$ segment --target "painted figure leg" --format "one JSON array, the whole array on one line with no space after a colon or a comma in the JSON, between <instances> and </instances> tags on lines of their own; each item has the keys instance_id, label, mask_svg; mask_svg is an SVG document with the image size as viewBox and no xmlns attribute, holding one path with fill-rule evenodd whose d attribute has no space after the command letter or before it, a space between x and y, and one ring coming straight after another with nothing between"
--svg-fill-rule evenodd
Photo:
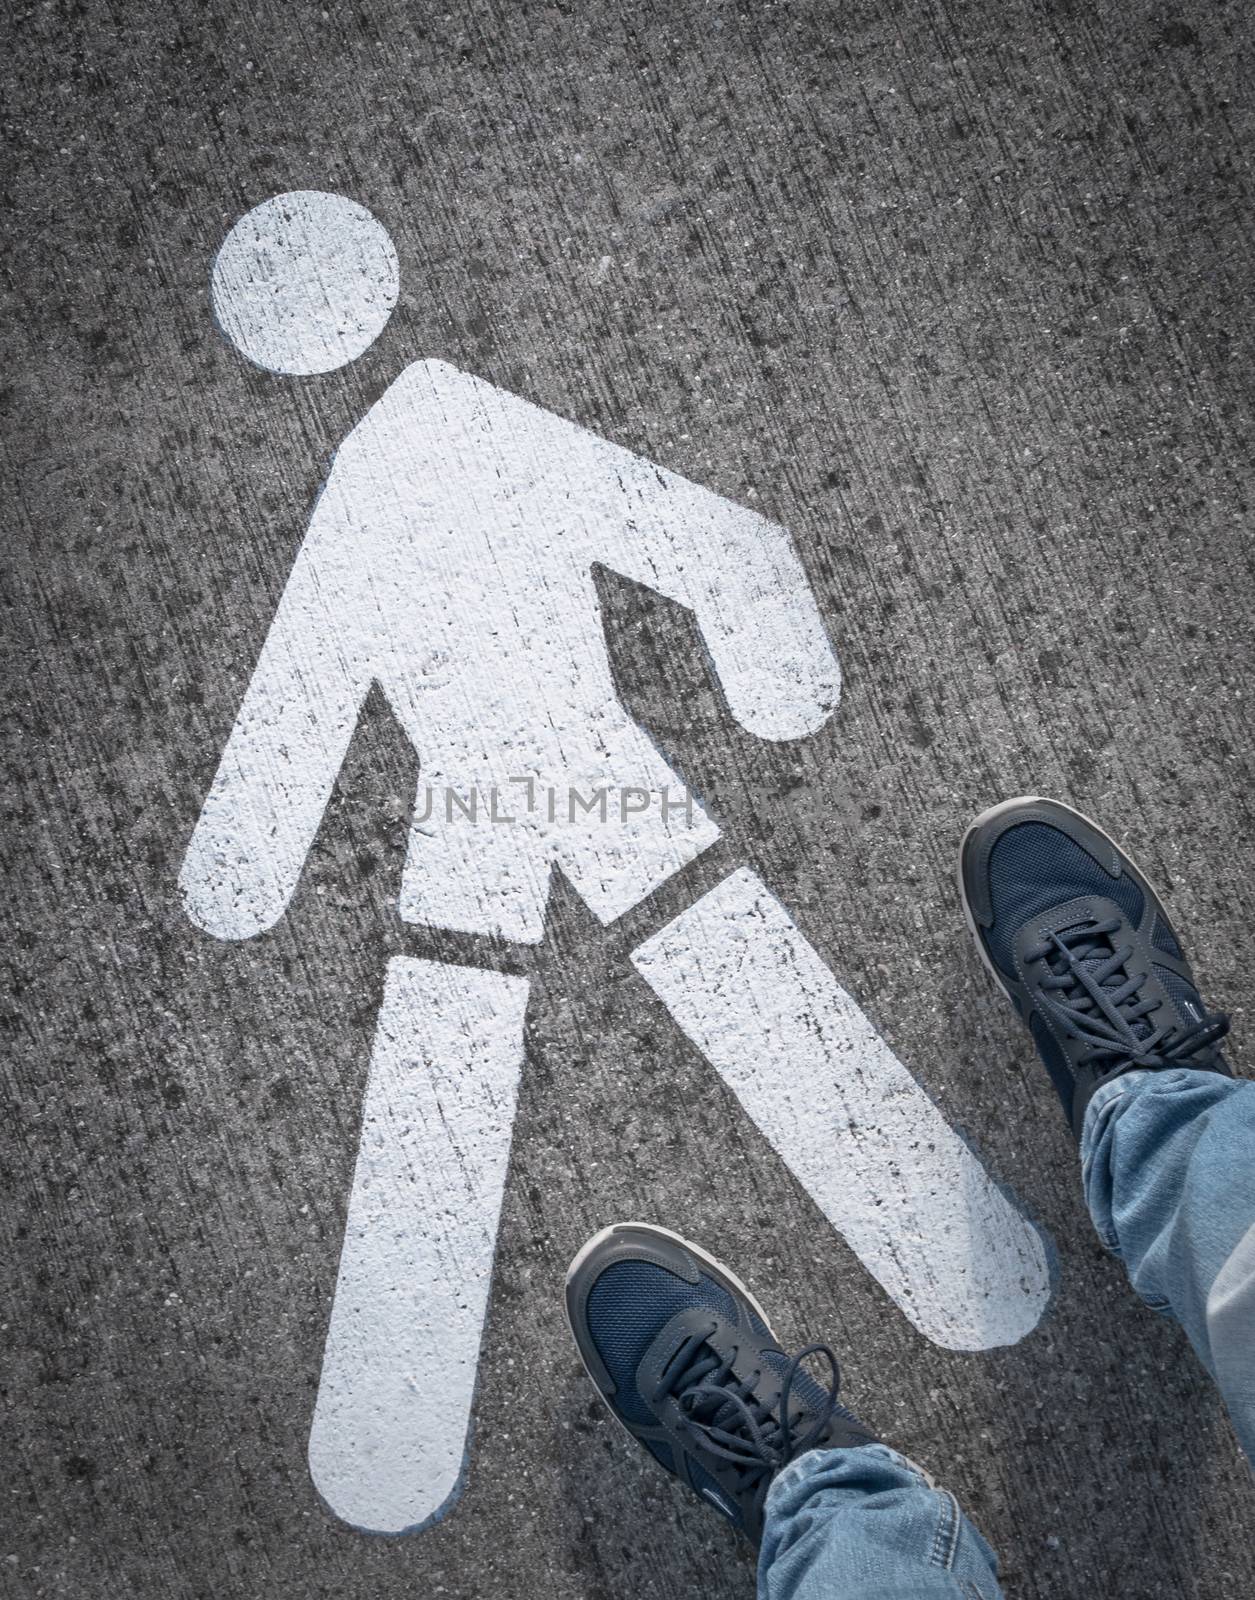
<instances>
[{"instance_id":1,"label":"painted figure leg","mask_svg":"<svg viewBox=\"0 0 1255 1600\"><path fill-rule=\"evenodd\" d=\"M996 1184L802 935L781 904L749 869L735 872L636 950L633 962L681 1027L731 1087L763 1134L873 1275L918 1329L943 1348L974 1350L1017 1342L1038 1323L1050 1295L1050 1277L1044 1240Z\"/></svg>"},{"instance_id":2,"label":"painted figure leg","mask_svg":"<svg viewBox=\"0 0 1255 1600\"><path fill-rule=\"evenodd\" d=\"M415 1529L446 1511L459 1492L521 1067L527 980L404 957L390 962L366 1088L361 1137L309 1448L310 1470L316 1485L335 1515L360 1528L386 1533Z\"/></svg>"}]
</instances>

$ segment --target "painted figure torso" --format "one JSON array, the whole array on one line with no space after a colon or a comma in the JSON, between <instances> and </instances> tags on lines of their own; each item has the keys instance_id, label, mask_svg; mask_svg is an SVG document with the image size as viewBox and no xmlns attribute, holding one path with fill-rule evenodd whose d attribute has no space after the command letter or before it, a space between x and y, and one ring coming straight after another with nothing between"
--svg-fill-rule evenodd
<instances>
[{"instance_id":1,"label":"painted figure torso","mask_svg":"<svg viewBox=\"0 0 1255 1600\"><path fill-rule=\"evenodd\" d=\"M697 802L683 806L684 785L620 704L613 686L593 570L598 563L695 609L727 692L747 723L780 737L781 707L764 693L763 650L778 644L786 659L772 661L773 679L798 654L799 732L824 719L839 694L839 672L816 613L802 605L779 640L747 639L744 621L764 595L808 592L783 529L557 417L440 362L407 367L343 442L315 509L207 807L205 839L223 860L191 862L193 914L213 928L253 932L282 911L281 885L260 886L251 903L240 903L229 857L244 848L254 865L277 854L290 879L307 848L366 693L377 682L414 746L424 787L440 792L416 814L399 906L406 920L528 941L541 937L550 868L558 865L603 922L621 915L719 836ZM239 794L256 791L256 762L278 762L269 781L301 791L296 808L285 806L278 839L242 838ZM440 797L449 789L486 801L494 788L511 823L474 823ZM601 809L574 804L600 790L612 792ZM629 812L621 801L628 788L651 797ZM214 809L230 822L213 838ZM270 825L264 808L251 814L258 827Z\"/></svg>"}]
</instances>

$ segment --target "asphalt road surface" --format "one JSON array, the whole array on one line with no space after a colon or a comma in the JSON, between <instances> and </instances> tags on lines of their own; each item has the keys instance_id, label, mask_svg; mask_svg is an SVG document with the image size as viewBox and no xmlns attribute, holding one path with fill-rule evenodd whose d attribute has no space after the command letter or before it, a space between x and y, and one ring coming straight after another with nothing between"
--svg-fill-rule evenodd
<instances>
[{"instance_id":1,"label":"asphalt road surface","mask_svg":"<svg viewBox=\"0 0 1255 1600\"><path fill-rule=\"evenodd\" d=\"M1250 536L1254 110L1249 6L1122 3L588 4L66 4L10 9L3 57L5 626L8 997L5 1008L0 1592L7 1596L714 1600L752 1593L752 1556L631 1447L593 1398L564 1329L559 1288L570 1255L603 1223L640 1215L682 1230L737 1267L792 1342L828 1338L842 1357L846 1395L873 1427L952 1486L1000 1553L1009 1596L1220 1599L1255 1592L1255 1488L1214 1393L1179 1332L1138 1305L1084 1215L1073 1147L1042 1071L968 944L952 878L957 839L976 809L1022 791L1069 799L1130 843L1176 909L1210 1002L1233 1014L1237 1069L1251 1070L1255 543ZM558 879L539 946L403 925L396 908L415 778L413 751L381 694L371 694L288 913L259 938L226 943L192 925L175 886L186 848L334 449L407 363L438 357L788 527L846 674L839 713L812 737L772 744L734 722L684 609L612 574L598 579L620 697L723 828L720 843L607 927ZM438 1525L405 1537L366 1535L330 1514L305 1462L386 965L402 954L530 976L527 1044L462 1498ZM965 1354L929 1342L866 1271L633 968L629 953L737 865L752 866L987 1167L1054 1242L1055 1292L1042 1322L1016 1345ZM384 332L358 361L317 377L280 376L244 362L212 319L209 268L232 222L270 195L304 188L344 194L371 210L396 242L401 295Z\"/></svg>"}]
</instances>

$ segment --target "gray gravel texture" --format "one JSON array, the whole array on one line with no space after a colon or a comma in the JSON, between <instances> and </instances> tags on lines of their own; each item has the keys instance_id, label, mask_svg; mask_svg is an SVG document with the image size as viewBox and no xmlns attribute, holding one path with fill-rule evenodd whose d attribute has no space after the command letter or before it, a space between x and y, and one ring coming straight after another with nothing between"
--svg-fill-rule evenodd
<instances>
[{"instance_id":1,"label":"gray gravel texture","mask_svg":"<svg viewBox=\"0 0 1255 1600\"><path fill-rule=\"evenodd\" d=\"M675 1225L735 1264L792 1339L828 1337L842 1354L848 1398L883 1435L945 1477L1001 1552L1011 1597L1226 1597L1255 1592L1254 1488L1214 1394L1178 1331L1138 1305L1083 1214L1073 1146L1032 1053L968 946L951 877L956 840L975 809L1017 791L1058 794L1128 839L1175 907L1211 1000L1234 1014L1238 1068L1251 1067L1252 677L1252 14L1248 6L1016 0L820 3L551 3L65 3L9 9L3 59L5 630L9 998L4 1021L2 1590L5 1596L712 1600L753 1593L751 1555L632 1449L592 1398L561 1320L561 1272L589 1231L627 1214ZM290 913L254 942L219 944L184 920L174 882L183 851L333 448L404 364L446 358L788 525L847 671L840 716L812 740L768 746L732 726L682 610L614 579L605 584L611 645L625 702L710 802L726 840L624 921L604 930L560 883L544 945L523 954L485 941L474 959L534 975L529 1045L463 1501L448 1521L414 1539L365 1538L331 1519L310 1487L304 1453L355 1148L360 1094L388 954L466 954L465 942L401 927L394 909L414 764L381 699L372 699ZM1041 1327L1018 1347L980 1356L946 1353L917 1336L828 1226L630 968L629 949L740 860L759 870L896 1049L1058 1244L1058 1293ZM246 365L211 325L208 266L230 222L267 195L300 186L348 193L387 224L401 253L402 300L384 335L357 364L317 379L278 378Z\"/></svg>"}]
</instances>

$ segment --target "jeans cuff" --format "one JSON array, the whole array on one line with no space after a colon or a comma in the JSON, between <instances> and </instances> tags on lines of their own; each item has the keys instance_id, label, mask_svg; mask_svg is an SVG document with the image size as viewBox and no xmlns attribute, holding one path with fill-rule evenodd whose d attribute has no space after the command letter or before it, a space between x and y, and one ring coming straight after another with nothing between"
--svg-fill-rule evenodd
<instances>
[{"instance_id":1,"label":"jeans cuff","mask_svg":"<svg viewBox=\"0 0 1255 1600\"><path fill-rule=\"evenodd\" d=\"M1147 1069L1138 1069L1122 1074L1100 1086L1094 1093L1086 1109L1080 1144L1083 1171L1087 1167L1098 1132L1098 1120L1104 1109L1114 1101L1131 1093L1138 1092L1157 1076L1163 1076Z\"/></svg>"},{"instance_id":2,"label":"jeans cuff","mask_svg":"<svg viewBox=\"0 0 1255 1600\"><path fill-rule=\"evenodd\" d=\"M854 1454L863 1457L873 1455L907 1472L924 1487L932 1489L937 1487L931 1476L919 1465L886 1445L876 1442L868 1445L810 1449L806 1451L788 1464L774 1478L769 1491L769 1499L779 1492L785 1492L789 1486L827 1469L833 1456L839 1456L847 1460Z\"/></svg>"}]
</instances>

